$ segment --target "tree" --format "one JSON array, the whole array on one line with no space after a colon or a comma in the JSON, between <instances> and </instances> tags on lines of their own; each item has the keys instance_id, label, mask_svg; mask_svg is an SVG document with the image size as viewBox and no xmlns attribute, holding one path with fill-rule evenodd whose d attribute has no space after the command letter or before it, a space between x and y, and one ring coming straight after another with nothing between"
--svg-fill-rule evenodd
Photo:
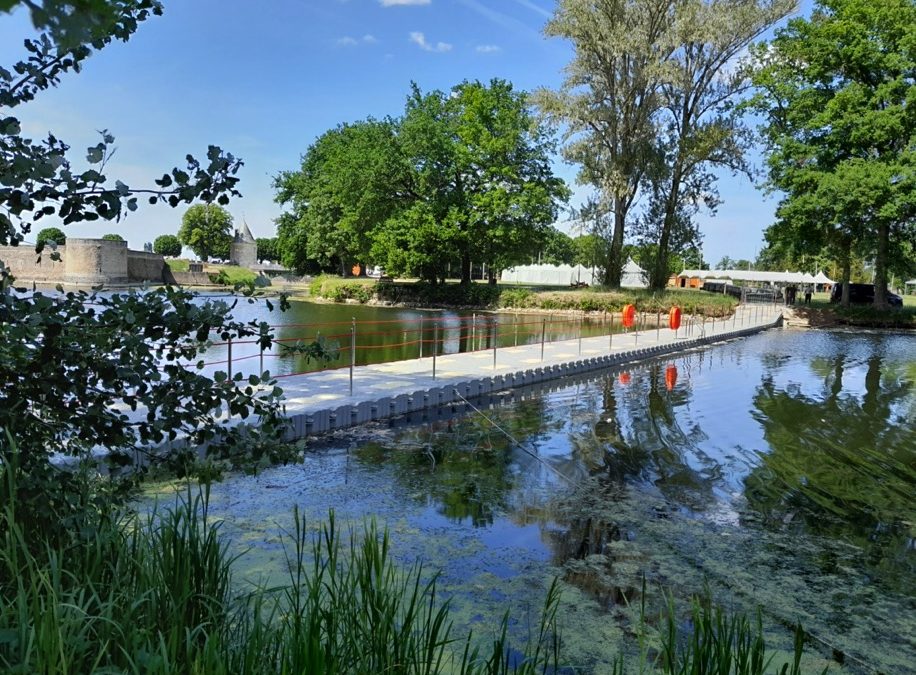
<instances>
[{"instance_id":1,"label":"tree","mask_svg":"<svg viewBox=\"0 0 916 675\"><path fill-rule=\"evenodd\" d=\"M283 263L304 273L310 259L325 265L336 261L343 276L348 275L353 263L368 259L375 230L392 215L400 202L409 197L410 190L407 184L408 169L399 156L395 137L396 126L393 120L376 120L372 118L352 124L344 124L321 135L303 155L299 170L283 172L274 179L276 201L291 209L278 220L278 245Z\"/></svg>"},{"instance_id":2,"label":"tree","mask_svg":"<svg viewBox=\"0 0 916 675\"><path fill-rule=\"evenodd\" d=\"M540 259L542 263L557 265L574 265L577 251L572 238L554 227L550 227L547 231L541 253Z\"/></svg>"},{"instance_id":3,"label":"tree","mask_svg":"<svg viewBox=\"0 0 916 675\"><path fill-rule=\"evenodd\" d=\"M495 283L495 271L535 256L568 191L561 180L553 176L550 165L552 143L545 127L532 119L526 95L515 91L509 83L496 79L488 85L465 81L448 92L435 91L425 95L414 85L402 119L381 121L369 120L331 130L320 137L304 156L299 171L282 173L276 178L277 201L292 208L278 220L278 238L284 262L302 271L310 258L325 264L336 258L345 276L353 262L371 259L395 274L418 276L434 284L445 277L447 263L457 257L463 283L470 283L471 261L486 263Z\"/></svg>"},{"instance_id":4,"label":"tree","mask_svg":"<svg viewBox=\"0 0 916 675\"><path fill-rule=\"evenodd\" d=\"M735 63L742 52L754 39L795 8L795 0L674 0L674 18L668 35L673 49L666 61L665 75L662 80L663 113L658 120L659 139L657 145L662 167L660 180L661 186L652 201L659 202L660 228L658 239L658 254L652 275L654 288L662 288L663 280L667 281L668 258L679 227L701 201L712 209L719 201L714 189L715 177L709 168L716 167L747 173L744 152L749 139L740 121L737 99L750 86L747 73Z\"/></svg>"},{"instance_id":5,"label":"tree","mask_svg":"<svg viewBox=\"0 0 916 675\"><path fill-rule=\"evenodd\" d=\"M445 276L442 262L455 253L459 259L462 284L471 283L471 261L486 263L491 272L490 281L495 284L495 271L529 259L540 248L549 227L556 220L559 204L569 196L564 182L553 175L549 157L554 145L546 127L533 120L526 94L515 91L510 83L495 78L487 85L477 82L462 82L449 92L435 91L424 94L414 85L398 130L399 146L411 169L411 183L414 200L398 214L409 225L407 229L392 219L386 224L390 234L387 267L400 274L403 259L407 269L431 281ZM406 250L408 257L401 256L398 250Z\"/></svg>"},{"instance_id":6,"label":"tree","mask_svg":"<svg viewBox=\"0 0 916 675\"><path fill-rule=\"evenodd\" d=\"M104 234L101 238L108 241L122 242L126 241L122 236L118 234L111 233L109 234Z\"/></svg>"},{"instance_id":7,"label":"tree","mask_svg":"<svg viewBox=\"0 0 916 675\"><path fill-rule=\"evenodd\" d=\"M205 441L211 452L224 452L255 431L233 424L239 418L258 417L267 438L276 440L283 428L279 415L280 390L253 377L248 388L220 373L212 380L194 366L213 330L221 339L250 337L266 347L272 342L268 325L233 321L227 302L199 302L188 292L166 287L142 293L19 293L9 270L0 264L0 453L3 486L17 485L10 506L27 531L50 537L52 532L80 536L80 518L98 505L92 482L51 463L56 452L87 461L96 473L95 447L109 448L114 464L129 462L138 453L149 453L168 441L185 438L191 451ZM87 169L81 170L71 162L68 145L53 134L37 143L21 135L22 126L11 110L55 86L64 74L79 70L90 54L116 39L127 40L141 22L162 9L154 0L79 3L84 11L76 12L66 3L28 3L38 28L50 28L37 39L25 41L28 58L0 71L0 245L20 243L38 220L55 216L64 224L103 219L116 222L125 211L137 209L140 197L174 206L196 200L227 202L236 192L238 160L211 145L204 165L188 155L186 169L174 168L157 181L154 188L133 188L121 181L110 182L103 172L114 138L104 131L101 142L86 151Z\"/></svg>"},{"instance_id":8,"label":"tree","mask_svg":"<svg viewBox=\"0 0 916 675\"><path fill-rule=\"evenodd\" d=\"M722 257L715 267L716 270L720 270L735 269L736 265L735 260L726 255Z\"/></svg>"},{"instance_id":9,"label":"tree","mask_svg":"<svg viewBox=\"0 0 916 675\"><path fill-rule=\"evenodd\" d=\"M570 40L575 50L573 61L566 68L566 79L558 91L538 91L537 103L548 118L565 127L566 144L562 151L566 159L579 165L578 182L595 186L607 211L613 214L613 226L600 236L607 237L606 258L600 261L605 284L619 288L623 262L623 249L627 219L650 165L654 134L653 119L660 104L658 89L663 63L673 47L662 39L667 26L670 2L663 0L637 0L633 2L614 0L560 0L554 16L546 25L545 34Z\"/></svg>"},{"instance_id":10,"label":"tree","mask_svg":"<svg viewBox=\"0 0 916 675\"><path fill-rule=\"evenodd\" d=\"M182 223L178 233L178 238L183 245L191 249L202 261L207 261L211 255L228 260L232 239L230 235L233 219L227 210L216 204L197 204L190 207L182 217Z\"/></svg>"},{"instance_id":11,"label":"tree","mask_svg":"<svg viewBox=\"0 0 916 675\"><path fill-rule=\"evenodd\" d=\"M177 257L181 255L182 249L182 244L178 237L174 235L166 234L157 237L154 241L152 247L153 252L164 256L173 257Z\"/></svg>"},{"instance_id":12,"label":"tree","mask_svg":"<svg viewBox=\"0 0 916 675\"><path fill-rule=\"evenodd\" d=\"M770 43L756 47L754 83L759 90L750 107L766 119L762 131L767 144L768 186L785 194L777 210L777 221L767 232L767 241L791 252L816 253L825 249L842 267L842 281L849 281L854 258L864 255L875 259L875 306L885 307L888 275L892 270L910 271L914 263L903 252L916 235L916 114L911 103L916 95L916 55L912 47L916 34L916 5L910 0L824 0L817 5L809 18L793 19ZM842 302L849 303L846 291Z\"/></svg>"},{"instance_id":13,"label":"tree","mask_svg":"<svg viewBox=\"0 0 916 675\"><path fill-rule=\"evenodd\" d=\"M275 236L274 238L256 238L257 248L257 259L262 262L266 261L279 262L281 258L278 246L278 240Z\"/></svg>"},{"instance_id":14,"label":"tree","mask_svg":"<svg viewBox=\"0 0 916 675\"><path fill-rule=\"evenodd\" d=\"M39 231L36 237L36 243L37 247L42 247L48 244L63 245L66 243L66 236L60 228L54 227L48 227Z\"/></svg>"}]
</instances>

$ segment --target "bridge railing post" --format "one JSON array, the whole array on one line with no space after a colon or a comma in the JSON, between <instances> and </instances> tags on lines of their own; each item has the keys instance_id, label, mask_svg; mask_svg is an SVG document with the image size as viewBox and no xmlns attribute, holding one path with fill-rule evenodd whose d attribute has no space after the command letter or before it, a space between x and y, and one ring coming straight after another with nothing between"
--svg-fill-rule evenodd
<instances>
[{"instance_id":1,"label":"bridge railing post","mask_svg":"<svg viewBox=\"0 0 916 675\"><path fill-rule=\"evenodd\" d=\"M542 317L542 331L541 348L541 352L540 356L542 362L543 361L546 335L546 317Z\"/></svg>"},{"instance_id":2,"label":"bridge railing post","mask_svg":"<svg viewBox=\"0 0 916 675\"><path fill-rule=\"evenodd\" d=\"M494 317L491 327L491 337L493 357L493 369L496 370L497 352L498 326L498 320Z\"/></svg>"},{"instance_id":3,"label":"bridge railing post","mask_svg":"<svg viewBox=\"0 0 916 675\"><path fill-rule=\"evenodd\" d=\"M351 317L350 353L349 382L349 390L351 397L353 393L353 386L354 372L356 357L356 322L355 317Z\"/></svg>"},{"instance_id":4,"label":"bridge railing post","mask_svg":"<svg viewBox=\"0 0 916 675\"><path fill-rule=\"evenodd\" d=\"M231 335L227 341L227 371L229 380L233 379L232 378L232 340Z\"/></svg>"},{"instance_id":5,"label":"bridge railing post","mask_svg":"<svg viewBox=\"0 0 916 675\"><path fill-rule=\"evenodd\" d=\"M421 314L419 321L419 359L423 360L424 352L424 332L423 328L424 324L423 317Z\"/></svg>"},{"instance_id":6,"label":"bridge railing post","mask_svg":"<svg viewBox=\"0 0 916 675\"><path fill-rule=\"evenodd\" d=\"M438 336L439 324L438 320L434 320L433 352L432 359L432 377L434 381L436 378L436 363L438 348Z\"/></svg>"}]
</instances>

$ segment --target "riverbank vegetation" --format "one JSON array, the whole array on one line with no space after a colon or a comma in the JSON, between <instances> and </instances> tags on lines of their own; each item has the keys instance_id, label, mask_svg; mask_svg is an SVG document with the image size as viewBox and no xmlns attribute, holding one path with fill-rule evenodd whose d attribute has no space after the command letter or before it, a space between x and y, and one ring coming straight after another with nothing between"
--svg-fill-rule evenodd
<instances>
[{"instance_id":1,"label":"riverbank vegetation","mask_svg":"<svg viewBox=\"0 0 916 675\"><path fill-rule=\"evenodd\" d=\"M672 289L664 292L655 292L645 289L629 289L611 290L599 288L579 289L559 289L497 284L428 284L421 282L379 282L369 279L347 279L329 276L319 276L310 284L310 296L338 302L354 301L363 304L374 301L422 307L459 307L596 312L619 312L626 304L633 304L641 311L667 311L673 306L679 306L685 313L711 317L729 316L738 302L730 296L691 290Z\"/></svg>"}]
</instances>

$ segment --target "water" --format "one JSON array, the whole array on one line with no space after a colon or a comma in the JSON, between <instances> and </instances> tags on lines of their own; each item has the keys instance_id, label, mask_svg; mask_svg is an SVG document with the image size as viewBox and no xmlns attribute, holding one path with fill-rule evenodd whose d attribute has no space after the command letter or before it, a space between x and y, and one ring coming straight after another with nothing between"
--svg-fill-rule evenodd
<instances>
[{"instance_id":1,"label":"water","mask_svg":"<svg viewBox=\"0 0 916 675\"><path fill-rule=\"evenodd\" d=\"M753 613L759 608L771 644L788 650L791 625L800 620L813 635L806 672L818 672L829 662L832 672L911 672L916 659L916 429L916 339L911 335L860 332L771 332L541 391L518 392L513 402L488 408L484 413L525 446L517 447L480 414L457 409L448 422L379 425L353 430L314 446L303 465L273 468L255 477L237 475L214 487L211 508L235 546L248 550L241 565L245 576L280 581L284 575L281 529L289 527L294 504L317 525L332 507L340 517L358 523L371 515L390 528L397 558L439 570L458 623L488 637L506 608L513 612L512 634L523 638L535 622L549 579L560 576L564 591L560 619L565 659L587 672L602 672L616 653L634 646L633 630L643 578L649 591L650 625L663 587L682 600L706 588L727 607Z\"/></svg>"},{"instance_id":2,"label":"water","mask_svg":"<svg viewBox=\"0 0 916 675\"><path fill-rule=\"evenodd\" d=\"M539 342L543 338L547 341L608 334L613 320L615 332L622 330L619 316L601 316L539 315L463 310L423 310L376 306L316 303L304 301L292 301L290 309L282 313L277 306L270 310L262 300L251 303L240 297L232 313L235 319L265 321L275 327L274 335L278 345L263 354L263 367L276 376L308 372L324 368L349 367L351 358L351 326L356 321L355 364L361 365L430 356L435 346L438 354L448 354ZM259 347L250 340L232 345L233 371L248 374L260 372L261 362ZM336 357L326 364L286 350L300 342L308 344L320 336L337 351ZM219 342L206 351L204 358L209 370L227 369L228 346ZM655 314L642 315L640 323L654 327L657 320L667 321L667 315Z\"/></svg>"}]
</instances>

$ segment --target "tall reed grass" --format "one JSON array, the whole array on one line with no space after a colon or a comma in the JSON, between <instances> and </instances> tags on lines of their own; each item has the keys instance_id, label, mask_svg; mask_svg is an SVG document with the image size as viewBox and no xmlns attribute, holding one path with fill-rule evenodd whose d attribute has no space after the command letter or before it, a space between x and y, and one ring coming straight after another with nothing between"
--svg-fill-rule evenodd
<instances>
[{"instance_id":1,"label":"tall reed grass","mask_svg":"<svg viewBox=\"0 0 916 675\"><path fill-rule=\"evenodd\" d=\"M487 674L580 672L562 665L561 638L555 625L560 593L557 581L550 586L537 632L522 650L514 650L508 642L508 613L487 643L453 629L448 602L441 599L435 574L429 575L420 564L401 569L392 560L388 533L371 522L358 529L341 529L333 513L315 535L297 511L287 538L288 583L278 587L258 587L242 593L232 579L235 560L207 510L208 492L188 493L172 508L140 516L111 509L88 514L86 531L67 542L42 543L41 533L29 530L11 499L0 512L0 671L7 673L148 673L235 674L286 673ZM774 671L766 654L759 617L756 624L705 603L695 604L691 629L682 632L672 601L660 621L660 648L648 647L645 612L639 628L641 659L631 670L620 660L614 672L659 672L675 675L761 675L765 672L798 675L803 633L797 633L795 662ZM12 482L10 470L1 477Z\"/></svg>"}]
</instances>

